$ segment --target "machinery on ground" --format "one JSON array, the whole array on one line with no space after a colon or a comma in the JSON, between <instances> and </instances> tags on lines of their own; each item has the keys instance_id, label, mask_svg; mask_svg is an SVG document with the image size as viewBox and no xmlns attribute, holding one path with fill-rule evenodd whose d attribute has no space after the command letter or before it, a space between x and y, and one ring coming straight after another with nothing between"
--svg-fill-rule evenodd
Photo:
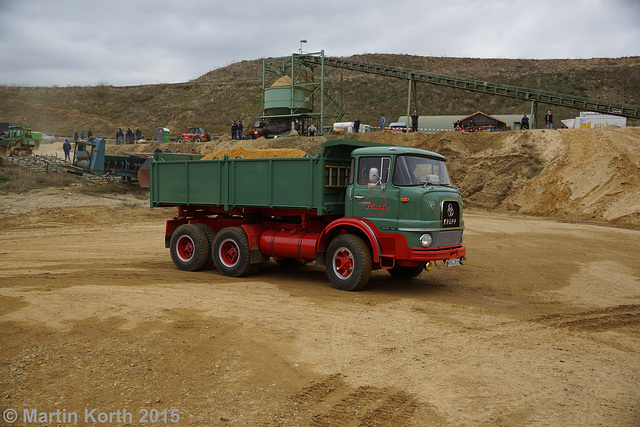
<instances>
[{"instance_id":1,"label":"machinery on ground","mask_svg":"<svg viewBox=\"0 0 640 427\"><path fill-rule=\"evenodd\" d=\"M461 192L451 185L443 156L429 151L350 140L338 140L324 143L321 154L313 157L254 159L229 158L201 160L202 156L155 153L151 165L150 207L178 207L177 216L166 223L165 243L176 266L181 270L195 271L214 265L223 275L237 277L252 273L271 258L284 265L307 263L313 261L325 266L327 277L334 287L343 290L356 290L365 287L372 269L385 269L395 278L410 279L440 263L448 267L465 264L466 248L461 245L464 227Z\"/></svg>"},{"instance_id":2,"label":"machinery on ground","mask_svg":"<svg viewBox=\"0 0 640 427\"><path fill-rule=\"evenodd\" d=\"M186 132L180 133L176 138L176 142L180 143L186 140L197 142L211 141L211 136L207 133L205 129L200 127L188 127Z\"/></svg>"},{"instance_id":3,"label":"machinery on ground","mask_svg":"<svg viewBox=\"0 0 640 427\"><path fill-rule=\"evenodd\" d=\"M266 124L264 121L259 120L254 123L254 125L249 130L244 133L243 138L246 139L255 139L259 138L263 136L263 132Z\"/></svg>"},{"instance_id":4,"label":"machinery on ground","mask_svg":"<svg viewBox=\"0 0 640 427\"><path fill-rule=\"evenodd\" d=\"M8 126L6 130L3 130L2 137L0 141L0 157L13 156L27 156L32 154L33 150L39 147L42 136L42 134L33 132L29 128L18 126Z\"/></svg>"},{"instance_id":5,"label":"machinery on ground","mask_svg":"<svg viewBox=\"0 0 640 427\"><path fill-rule=\"evenodd\" d=\"M303 133L300 123L301 118L299 121L298 118L272 118L267 121L256 121L254 126L251 127L243 136L244 139L256 139L260 137L271 138L275 138L279 136L287 136L293 130Z\"/></svg>"},{"instance_id":6,"label":"machinery on ground","mask_svg":"<svg viewBox=\"0 0 640 427\"><path fill-rule=\"evenodd\" d=\"M141 187L149 187L149 173L148 166L151 155L138 153L110 154L106 154L106 143L104 139L96 137L91 137L86 141L78 141L75 143L72 164L65 167L69 173L80 174L89 173L106 178L121 177L126 180L130 181L135 178Z\"/></svg>"}]
</instances>

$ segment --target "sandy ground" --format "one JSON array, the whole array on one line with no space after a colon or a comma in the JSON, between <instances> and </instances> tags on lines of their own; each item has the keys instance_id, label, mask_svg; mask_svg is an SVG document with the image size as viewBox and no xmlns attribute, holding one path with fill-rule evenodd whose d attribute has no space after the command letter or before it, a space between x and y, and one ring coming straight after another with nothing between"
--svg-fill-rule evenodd
<instances>
[{"instance_id":1,"label":"sandy ground","mask_svg":"<svg viewBox=\"0 0 640 427\"><path fill-rule=\"evenodd\" d=\"M213 271L189 273L175 269L163 244L164 220L172 214L135 207L105 208L50 208L32 214L39 226L12 225L3 229L0 262L1 407L17 410L21 421L25 410L76 412L82 421L86 407L107 413L124 409L138 417L141 410L179 409L180 424L319 425L638 425L640 397L640 294L640 231L524 218L467 214L469 264L452 269L438 268L411 281L399 281L377 270L365 292L340 292L330 287L323 269L312 264L288 270L272 263L253 276L232 280Z\"/></svg>"},{"instance_id":2,"label":"sandy ground","mask_svg":"<svg viewBox=\"0 0 640 427\"><path fill-rule=\"evenodd\" d=\"M176 270L164 245L164 221L173 217L173 209L148 209L147 201L123 196L105 198L51 191L43 206L44 191L3 196L0 230L0 412L15 409L19 426L26 423L24 411L37 411L42 425L67 425L74 413L82 425L86 416L113 413L110 424L140 425L141 417L154 416L171 425L177 414L180 425L545 425L640 425L640 230L467 210L465 240L469 256L467 265L448 269L440 267L409 281L395 280L383 271L374 272L368 287L362 292L339 292L330 286L323 269L312 264L288 269L271 263L252 276L234 280L211 270L193 273Z\"/></svg>"}]
</instances>

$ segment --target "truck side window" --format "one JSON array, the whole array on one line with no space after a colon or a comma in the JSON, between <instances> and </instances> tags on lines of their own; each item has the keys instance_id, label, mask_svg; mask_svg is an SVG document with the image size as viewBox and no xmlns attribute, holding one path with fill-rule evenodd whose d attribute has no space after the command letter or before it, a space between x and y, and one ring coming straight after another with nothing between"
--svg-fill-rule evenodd
<instances>
[{"instance_id":1,"label":"truck side window","mask_svg":"<svg viewBox=\"0 0 640 427\"><path fill-rule=\"evenodd\" d=\"M389 178L389 172L391 160L389 157L362 157L359 161L357 182L361 185L366 185L370 184L371 169L376 169L377 173L380 178L380 185L387 185Z\"/></svg>"}]
</instances>

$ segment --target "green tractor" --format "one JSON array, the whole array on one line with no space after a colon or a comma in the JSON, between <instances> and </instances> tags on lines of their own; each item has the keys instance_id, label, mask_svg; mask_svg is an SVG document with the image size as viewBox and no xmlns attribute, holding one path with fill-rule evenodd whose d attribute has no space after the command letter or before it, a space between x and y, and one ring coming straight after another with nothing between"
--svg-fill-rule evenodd
<instances>
[{"instance_id":1,"label":"green tractor","mask_svg":"<svg viewBox=\"0 0 640 427\"><path fill-rule=\"evenodd\" d=\"M41 134L36 133L32 133L31 129L19 126L10 126L5 130L3 132L2 138L0 141L0 157L13 156L27 156L32 154L33 150L38 148L40 144Z\"/></svg>"}]
</instances>

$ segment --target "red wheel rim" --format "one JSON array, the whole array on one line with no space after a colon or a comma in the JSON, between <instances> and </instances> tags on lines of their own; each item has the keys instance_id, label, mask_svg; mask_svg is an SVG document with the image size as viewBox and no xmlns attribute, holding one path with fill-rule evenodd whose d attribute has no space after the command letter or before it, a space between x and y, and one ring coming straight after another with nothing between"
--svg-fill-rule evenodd
<instances>
[{"instance_id":1,"label":"red wheel rim","mask_svg":"<svg viewBox=\"0 0 640 427\"><path fill-rule=\"evenodd\" d=\"M190 261L193 257L194 253L194 243L192 239L186 235L182 235L179 239L177 243L177 254L181 261L186 262Z\"/></svg>"},{"instance_id":2,"label":"red wheel rim","mask_svg":"<svg viewBox=\"0 0 640 427\"><path fill-rule=\"evenodd\" d=\"M239 260L239 247L233 239L225 239L221 244L219 250L219 259L225 266L230 268L235 266Z\"/></svg>"},{"instance_id":3,"label":"red wheel rim","mask_svg":"<svg viewBox=\"0 0 640 427\"><path fill-rule=\"evenodd\" d=\"M332 266L333 266L333 270L337 277L341 279L348 279L352 275L354 267L354 260L353 255L349 249L345 247L340 247L334 252Z\"/></svg>"}]
</instances>

